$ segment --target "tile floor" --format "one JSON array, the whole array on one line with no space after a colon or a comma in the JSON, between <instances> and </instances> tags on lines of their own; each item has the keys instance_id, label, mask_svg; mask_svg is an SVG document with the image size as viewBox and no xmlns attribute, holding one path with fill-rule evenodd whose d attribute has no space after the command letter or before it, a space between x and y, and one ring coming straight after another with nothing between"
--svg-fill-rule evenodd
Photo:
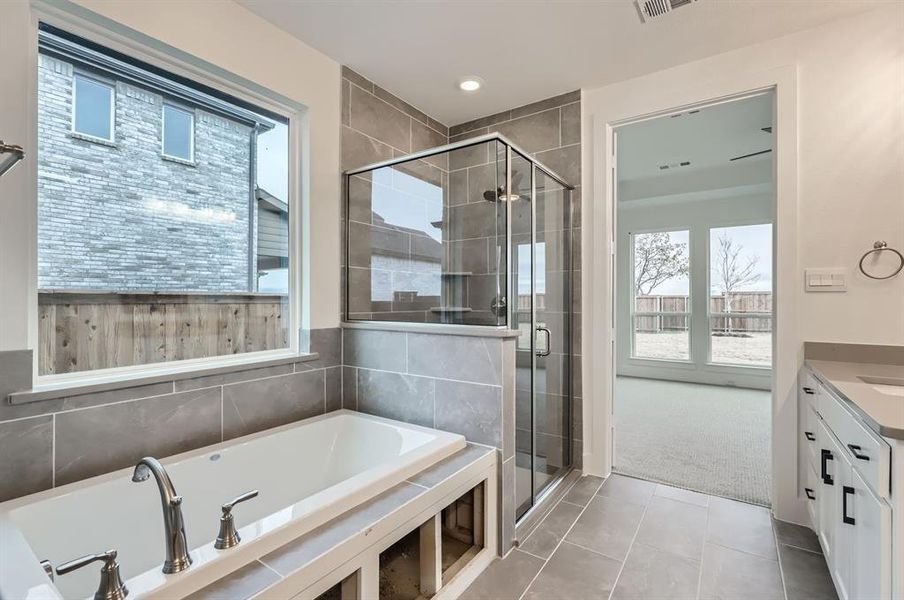
<instances>
[{"instance_id":1,"label":"tile floor","mask_svg":"<svg viewBox=\"0 0 904 600\"><path fill-rule=\"evenodd\" d=\"M606 480L589 476L581 478L519 547L502 560L497 560L461 595L462 600L580 600L596 598L810 600L837 599L816 536L807 528L772 520L766 508L614 474Z\"/></svg>"}]
</instances>

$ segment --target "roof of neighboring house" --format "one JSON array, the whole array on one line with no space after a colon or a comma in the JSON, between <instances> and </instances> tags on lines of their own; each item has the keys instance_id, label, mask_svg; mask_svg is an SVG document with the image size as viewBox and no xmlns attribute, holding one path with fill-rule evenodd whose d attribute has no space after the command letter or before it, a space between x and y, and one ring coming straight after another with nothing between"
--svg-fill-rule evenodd
<instances>
[{"instance_id":1,"label":"roof of neighboring house","mask_svg":"<svg viewBox=\"0 0 904 600\"><path fill-rule=\"evenodd\" d=\"M267 208L275 212L288 213L288 207L287 203L281 200L260 186L256 186L255 191L256 199Z\"/></svg>"},{"instance_id":2,"label":"roof of neighboring house","mask_svg":"<svg viewBox=\"0 0 904 600\"><path fill-rule=\"evenodd\" d=\"M156 92L196 106L255 128L262 132L273 129L277 123L267 116L240 106L238 100L230 101L228 96L210 88L211 93L205 92L200 85L194 86L180 82L188 80L161 70L153 66L124 56L72 35L41 23L39 31L39 51L104 73L121 80L150 89Z\"/></svg>"}]
</instances>

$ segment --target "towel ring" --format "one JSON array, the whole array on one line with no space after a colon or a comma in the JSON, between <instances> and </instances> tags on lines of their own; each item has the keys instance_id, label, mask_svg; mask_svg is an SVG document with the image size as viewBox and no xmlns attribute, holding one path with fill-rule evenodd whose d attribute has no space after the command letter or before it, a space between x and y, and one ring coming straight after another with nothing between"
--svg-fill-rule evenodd
<instances>
[{"instance_id":1,"label":"towel ring","mask_svg":"<svg viewBox=\"0 0 904 600\"><path fill-rule=\"evenodd\" d=\"M861 258L859 262L859 270L866 276L875 280L884 280L889 279L899 274L904 268L904 255L899 251L893 248L889 247L885 241L876 241L873 245L873 249L866 252ZM884 251L892 252L897 255L900 264L891 274L884 276L876 276L869 273L865 270L863 265L864 261L869 255L882 253Z\"/></svg>"}]
</instances>

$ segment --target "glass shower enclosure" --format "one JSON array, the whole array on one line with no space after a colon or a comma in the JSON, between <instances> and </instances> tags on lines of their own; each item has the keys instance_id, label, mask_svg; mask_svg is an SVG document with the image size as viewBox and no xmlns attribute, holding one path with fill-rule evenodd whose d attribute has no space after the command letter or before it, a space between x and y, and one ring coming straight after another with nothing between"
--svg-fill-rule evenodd
<instances>
[{"instance_id":1,"label":"glass shower enclosure","mask_svg":"<svg viewBox=\"0 0 904 600\"><path fill-rule=\"evenodd\" d=\"M345 175L344 245L345 319L349 321L391 321L422 324L426 332L435 324L501 328L516 331L515 473L514 487L516 519L526 514L544 493L570 469L572 462L573 234L571 185L500 134L492 133L349 171Z\"/></svg>"}]
</instances>

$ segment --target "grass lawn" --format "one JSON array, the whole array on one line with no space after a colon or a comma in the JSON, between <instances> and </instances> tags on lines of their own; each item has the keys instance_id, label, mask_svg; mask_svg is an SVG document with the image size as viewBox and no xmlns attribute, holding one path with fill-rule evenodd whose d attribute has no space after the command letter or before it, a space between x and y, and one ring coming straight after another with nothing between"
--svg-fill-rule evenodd
<instances>
[{"instance_id":1,"label":"grass lawn","mask_svg":"<svg viewBox=\"0 0 904 600\"><path fill-rule=\"evenodd\" d=\"M712 362L718 363L763 366L771 366L772 335L768 332L745 334L750 337L711 336ZM640 332L635 334L635 357L642 358L673 359L687 359L689 355L688 331L665 331L658 333L644 333Z\"/></svg>"}]
</instances>

